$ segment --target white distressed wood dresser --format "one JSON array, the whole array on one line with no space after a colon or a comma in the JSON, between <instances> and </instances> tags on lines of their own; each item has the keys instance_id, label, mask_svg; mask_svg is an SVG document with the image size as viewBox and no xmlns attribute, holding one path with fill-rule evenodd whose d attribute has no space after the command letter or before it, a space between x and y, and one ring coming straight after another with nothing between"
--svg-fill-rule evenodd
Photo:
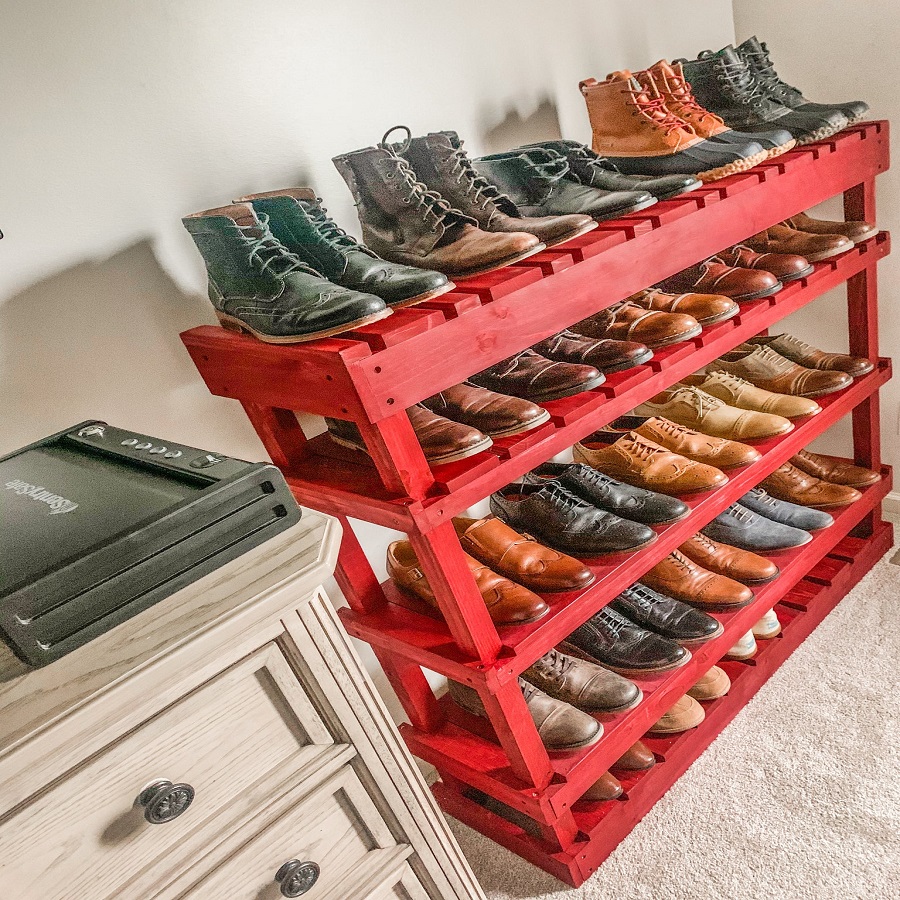
<instances>
[{"instance_id":1,"label":"white distressed wood dresser","mask_svg":"<svg viewBox=\"0 0 900 900\"><path fill-rule=\"evenodd\" d=\"M483 895L320 586L334 568L341 528L333 519L306 510L300 524L43 669L27 669L0 645L0 899L7 900L264 900L303 896L308 900L483 900Z\"/></svg>"}]
</instances>

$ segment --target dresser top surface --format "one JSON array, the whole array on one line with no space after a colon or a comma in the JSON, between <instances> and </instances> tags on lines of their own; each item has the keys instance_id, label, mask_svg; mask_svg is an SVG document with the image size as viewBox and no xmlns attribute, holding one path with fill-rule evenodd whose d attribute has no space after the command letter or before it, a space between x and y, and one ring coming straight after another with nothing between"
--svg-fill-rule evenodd
<instances>
[{"instance_id":1,"label":"dresser top surface","mask_svg":"<svg viewBox=\"0 0 900 900\"><path fill-rule=\"evenodd\" d=\"M180 646L239 615L259 611L259 621L273 618L322 584L334 572L342 527L335 519L304 508L302 520L292 528L207 575L85 645L45 667L33 669L20 662L5 645L0 644L0 758L14 746L77 707L116 685Z\"/></svg>"}]
</instances>

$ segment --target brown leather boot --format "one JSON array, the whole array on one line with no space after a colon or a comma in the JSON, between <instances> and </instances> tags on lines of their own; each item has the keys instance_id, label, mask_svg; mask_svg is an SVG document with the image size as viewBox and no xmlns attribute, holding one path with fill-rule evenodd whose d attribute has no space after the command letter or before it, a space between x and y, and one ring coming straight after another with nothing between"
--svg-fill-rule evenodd
<instances>
[{"instance_id":1,"label":"brown leather boot","mask_svg":"<svg viewBox=\"0 0 900 900\"><path fill-rule=\"evenodd\" d=\"M455 209L444 199L419 182L406 160L385 146L367 148L335 157L333 161L350 188L356 203L365 243L381 257L397 263L431 269L453 276L465 277L493 270L527 257L543 249L544 245L533 235L522 232L490 233L479 229L475 220Z\"/></svg>"},{"instance_id":2,"label":"brown leather boot","mask_svg":"<svg viewBox=\"0 0 900 900\"><path fill-rule=\"evenodd\" d=\"M678 62L671 63L661 60L647 70L652 77L669 110L688 124L697 135L705 139L723 141L729 143L740 143L757 140L767 152L767 160L780 155L795 147L796 141L789 132L782 129L774 129L767 135L744 133L729 128L719 116L702 106L694 96L690 85L684 77L682 64Z\"/></svg>"},{"instance_id":3,"label":"brown leather boot","mask_svg":"<svg viewBox=\"0 0 900 900\"><path fill-rule=\"evenodd\" d=\"M437 132L413 139L406 128L407 140L392 146L394 150L408 160L419 179L431 190L437 192L456 208L477 221L479 227L488 232L525 232L534 235L548 247L571 239L596 228L598 223L590 216L577 214L523 217L511 199L475 170L463 147L463 143L455 132Z\"/></svg>"},{"instance_id":4,"label":"brown leather boot","mask_svg":"<svg viewBox=\"0 0 900 900\"><path fill-rule=\"evenodd\" d=\"M610 159L620 170L629 174L696 174L704 181L715 180L748 169L766 159L767 153L760 144L753 142L731 146L713 143L700 137L690 126L667 107L649 72L635 73L620 71L610 74L603 83L591 78L581 82L580 87L586 102L593 134L592 145L595 152Z\"/></svg>"}]
</instances>

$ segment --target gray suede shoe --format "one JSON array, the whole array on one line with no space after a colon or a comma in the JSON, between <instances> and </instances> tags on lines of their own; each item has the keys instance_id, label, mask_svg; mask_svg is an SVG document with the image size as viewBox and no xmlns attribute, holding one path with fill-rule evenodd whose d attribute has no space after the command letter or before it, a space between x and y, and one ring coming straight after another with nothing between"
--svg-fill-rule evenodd
<instances>
[{"instance_id":1,"label":"gray suede shoe","mask_svg":"<svg viewBox=\"0 0 900 900\"><path fill-rule=\"evenodd\" d=\"M806 531L760 516L738 503L734 503L702 529L702 533L714 540L742 549L758 552L781 550L805 545L812 540L812 536Z\"/></svg>"},{"instance_id":2,"label":"gray suede shoe","mask_svg":"<svg viewBox=\"0 0 900 900\"><path fill-rule=\"evenodd\" d=\"M833 524L833 517L824 511L777 499L771 496L762 488L756 487L740 498L739 503L754 512L773 521L810 532L821 530Z\"/></svg>"}]
</instances>

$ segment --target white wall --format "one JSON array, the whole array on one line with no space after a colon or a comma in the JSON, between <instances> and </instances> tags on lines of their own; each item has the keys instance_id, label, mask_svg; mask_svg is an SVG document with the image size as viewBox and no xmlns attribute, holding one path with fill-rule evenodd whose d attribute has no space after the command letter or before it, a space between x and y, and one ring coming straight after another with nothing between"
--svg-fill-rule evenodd
<instances>
[{"instance_id":1,"label":"white wall","mask_svg":"<svg viewBox=\"0 0 900 900\"><path fill-rule=\"evenodd\" d=\"M637 5L605 0L457 2L310 2L306 0L156 0L152 2L5 0L0 33L0 227L7 235L0 243L0 453L91 416L176 441L256 460L265 454L237 403L210 396L178 339L178 331L214 320L206 301L202 263L179 217L253 191L293 185L314 185L340 223L359 233L351 197L329 159L340 152L374 144L389 126L405 122L417 133L452 127L476 154L560 134L586 140L590 134L577 81L720 45L733 38L730 4L715 0L649 0ZM364 539L380 566L386 537L367 527Z\"/></svg>"},{"instance_id":2,"label":"white wall","mask_svg":"<svg viewBox=\"0 0 900 900\"><path fill-rule=\"evenodd\" d=\"M900 32L900 5L876 0L793 0L789 5L777 0L733 0L736 40L741 41L754 34L767 44L781 78L800 88L808 99L824 103L863 99L871 105L870 118L886 118L900 122L900 96L896 89L893 69ZM845 290L839 287L786 320L785 329L825 350L847 351ZM900 282L900 258L895 254L879 263L881 355L896 355L900 345L900 319L894 311ZM884 462L900 464L900 386L895 378L881 393ZM896 166L877 178L878 225L900 234L900 174ZM849 453L850 443L849 418L814 444L827 452ZM841 218L840 204L831 201L820 208L823 217Z\"/></svg>"}]
</instances>

